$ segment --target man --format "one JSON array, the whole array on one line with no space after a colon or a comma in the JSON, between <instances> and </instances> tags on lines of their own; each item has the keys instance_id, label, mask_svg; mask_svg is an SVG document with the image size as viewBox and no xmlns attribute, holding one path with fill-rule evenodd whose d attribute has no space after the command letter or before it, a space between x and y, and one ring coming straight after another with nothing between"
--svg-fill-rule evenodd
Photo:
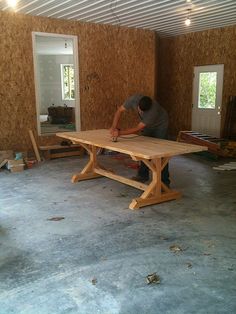
<instances>
[{"instance_id":1,"label":"man","mask_svg":"<svg viewBox=\"0 0 236 314\"><path fill-rule=\"evenodd\" d=\"M156 101L147 96L136 94L127 99L124 104L119 107L114 116L112 126L110 130L111 136L115 138L121 135L126 135L141 132L141 135L146 136L164 139L168 138L167 137L168 125L168 115L165 109ZM137 110L141 121L139 122L137 126L123 130L118 129L118 125L122 112L132 109ZM138 175L132 179L143 183L149 180L149 169L142 161L138 171ZM162 172L162 179L163 183L169 186L170 182L169 178L168 163Z\"/></svg>"}]
</instances>

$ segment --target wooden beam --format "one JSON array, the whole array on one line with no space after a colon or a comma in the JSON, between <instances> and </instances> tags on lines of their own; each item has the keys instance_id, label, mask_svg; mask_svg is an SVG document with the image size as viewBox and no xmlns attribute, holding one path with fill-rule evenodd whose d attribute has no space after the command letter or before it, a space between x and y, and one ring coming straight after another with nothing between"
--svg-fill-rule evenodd
<instances>
[{"instance_id":1,"label":"wooden beam","mask_svg":"<svg viewBox=\"0 0 236 314\"><path fill-rule=\"evenodd\" d=\"M71 180L72 184L73 183L80 181L91 179L97 178L102 176L96 173L90 172L92 173L85 173L83 174L81 173L73 175L72 179Z\"/></svg>"},{"instance_id":2,"label":"wooden beam","mask_svg":"<svg viewBox=\"0 0 236 314\"><path fill-rule=\"evenodd\" d=\"M140 198L133 199L129 206L129 208L133 210L135 209L139 209L140 207L144 207L144 206L156 204L167 201L168 201L181 198L181 193L176 191L171 190L173 191L170 192L161 194L161 196L157 197L152 197L144 199L140 197Z\"/></svg>"},{"instance_id":3,"label":"wooden beam","mask_svg":"<svg viewBox=\"0 0 236 314\"><path fill-rule=\"evenodd\" d=\"M143 183L129 179L113 173L109 171L98 168L94 168L94 172L101 175L112 179L120 182L134 187L141 190L145 190L147 187L147 185Z\"/></svg>"},{"instance_id":4,"label":"wooden beam","mask_svg":"<svg viewBox=\"0 0 236 314\"><path fill-rule=\"evenodd\" d=\"M30 137L33 147L36 158L38 162L41 162L41 160L38 148L32 131L33 130L29 130L29 133Z\"/></svg>"},{"instance_id":5,"label":"wooden beam","mask_svg":"<svg viewBox=\"0 0 236 314\"><path fill-rule=\"evenodd\" d=\"M51 153L49 155L49 159L52 159L64 157L77 156L81 156L81 152L79 151L67 151L67 152Z\"/></svg>"}]
</instances>

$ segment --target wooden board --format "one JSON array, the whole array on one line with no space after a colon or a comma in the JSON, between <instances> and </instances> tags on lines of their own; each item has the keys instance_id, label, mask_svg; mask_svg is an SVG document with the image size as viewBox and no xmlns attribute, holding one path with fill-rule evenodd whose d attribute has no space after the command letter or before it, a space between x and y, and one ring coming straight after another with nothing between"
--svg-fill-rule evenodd
<instances>
[{"instance_id":1,"label":"wooden board","mask_svg":"<svg viewBox=\"0 0 236 314\"><path fill-rule=\"evenodd\" d=\"M80 148L81 146L77 144L65 145L61 145L57 144L59 145L51 145L43 146L39 146L39 149L43 151L52 150L54 150L66 148Z\"/></svg>"},{"instance_id":2,"label":"wooden board","mask_svg":"<svg viewBox=\"0 0 236 314\"><path fill-rule=\"evenodd\" d=\"M170 157L187 153L198 152L203 151L208 149L203 146L181 143L175 141L171 141L159 139L143 136L125 136L119 137L117 142L112 142L110 137L109 130L105 129L100 130L92 130L88 131L74 132L58 133L57 136L68 139L75 142L87 144L127 154L129 155L146 159L151 159L163 157Z\"/></svg>"},{"instance_id":3,"label":"wooden board","mask_svg":"<svg viewBox=\"0 0 236 314\"><path fill-rule=\"evenodd\" d=\"M41 160L41 159L38 149L34 136L32 130L29 130L29 133L32 144L36 158L39 163Z\"/></svg>"}]
</instances>

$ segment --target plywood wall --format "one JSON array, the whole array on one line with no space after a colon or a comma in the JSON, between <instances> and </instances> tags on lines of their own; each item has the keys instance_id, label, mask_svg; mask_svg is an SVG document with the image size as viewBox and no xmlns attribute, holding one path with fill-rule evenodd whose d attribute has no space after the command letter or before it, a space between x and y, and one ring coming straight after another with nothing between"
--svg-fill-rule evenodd
<instances>
[{"instance_id":1,"label":"plywood wall","mask_svg":"<svg viewBox=\"0 0 236 314\"><path fill-rule=\"evenodd\" d=\"M178 131L191 129L192 90L193 74L193 70L194 66L217 64L224 64L224 77L222 111L222 130L223 128L227 103L230 95L236 95L236 26L235 26L188 34L167 39L160 39L159 44L159 59L158 86L157 91L159 100L168 110L170 117L170 134L177 135Z\"/></svg>"},{"instance_id":2,"label":"plywood wall","mask_svg":"<svg viewBox=\"0 0 236 314\"><path fill-rule=\"evenodd\" d=\"M1 37L0 54L0 124L0 150L12 149L17 150L32 149L27 129L32 129L36 136L37 130L33 62L32 39L32 31L74 35L78 36L79 46L79 62L81 117L82 130L90 129L107 128L111 125L113 115L116 109L129 95L139 92L153 96L155 88L155 34L151 31L140 30L75 22L63 20L26 16L17 14L0 12L0 33ZM49 144L59 140L53 136L36 137L39 144ZM131 122L129 118L125 116L124 126Z\"/></svg>"}]
</instances>

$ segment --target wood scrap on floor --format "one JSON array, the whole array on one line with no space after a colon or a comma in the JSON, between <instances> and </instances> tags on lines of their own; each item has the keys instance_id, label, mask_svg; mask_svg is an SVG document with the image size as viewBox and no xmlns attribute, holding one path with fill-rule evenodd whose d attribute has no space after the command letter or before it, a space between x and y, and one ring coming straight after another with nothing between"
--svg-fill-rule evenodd
<instances>
[{"instance_id":1,"label":"wood scrap on floor","mask_svg":"<svg viewBox=\"0 0 236 314\"><path fill-rule=\"evenodd\" d=\"M0 168L1 168L6 165L6 164L8 161L9 160L15 158L13 157L14 155L12 150L7 150L5 151L0 151Z\"/></svg>"},{"instance_id":2,"label":"wood scrap on floor","mask_svg":"<svg viewBox=\"0 0 236 314\"><path fill-rule=\"evenodd\" d=\"M93 285L96 285L97 283L97 279L95 278L94 277L91 281Z\"/></svg>"},{"instance_id":3,"label":"wood scrap on floor","mask_svg":"<svg viewBox=\"0 0 236 314\"><path fill-rule=\"evenodd\" d=\"M178 253L183 251L182 247L180 245L174 244L175 245L171 245L169 248L171 252L172 251L174 253Z\"/></svg>"},{"instance_id":4,"label":"wood scrap on floor","mask_svg":"<svg viewBox=\"0 0 236 314\"><path fill-rule=\"evenodd\" d=\"M227 171L236 170L236 162L228 162L230 163L226 163L222 165L215 167L213 167L214 170Z\"/></svg>"},{"instance_id":5,"label":"wood scrap on floor","mask_svg":"<svg viewBox=\"0 0 236 314\"><path fill-rule=\"evenodd\" d=\"M156 284L160 284L160 276L155 273L157 272L150 274L146 276L146 278L147 284L151 284L155 283Z\"/></svg>"},{"instance_id":6,"label":"wood scrap on floor","mask_svg":"<svg viewBox=\"0 0 236 314\"><path fill-rule=\"evenodd\" d=\"M59 221L65 219L65 217L60 217L62 216L58 217L53 217L46 220L50 221Z\"/></svg>"}]
</instances>

